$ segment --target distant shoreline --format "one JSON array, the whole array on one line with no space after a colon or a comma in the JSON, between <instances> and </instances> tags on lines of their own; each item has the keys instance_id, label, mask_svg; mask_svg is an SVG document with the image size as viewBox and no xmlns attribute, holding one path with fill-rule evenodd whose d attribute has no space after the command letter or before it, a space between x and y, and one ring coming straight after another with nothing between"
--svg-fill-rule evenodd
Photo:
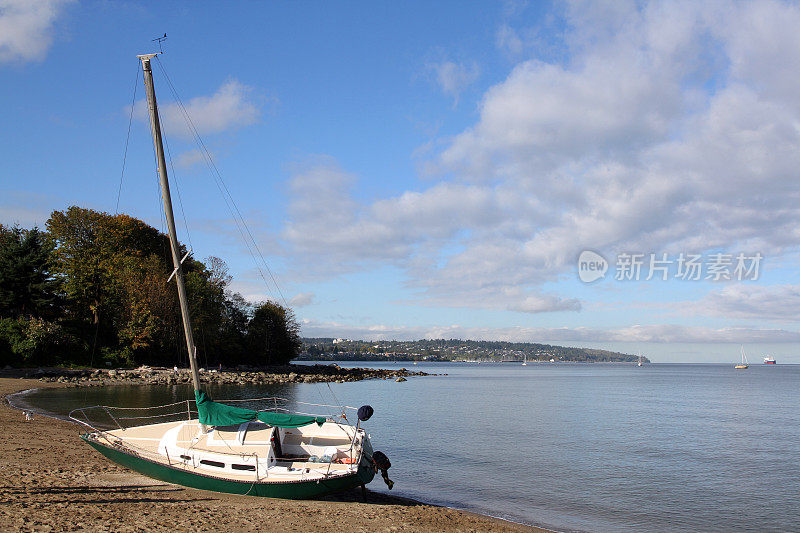
<instances>
[{"instance_id":1,"label":"distant shoreline","mask_svg":"<svg viewBox=\"0 0 800 533\"><path fill-rule=\"evenodd\" d=\"M380 362L401 361L405 362L424 361L436 362L455 361L509 362L522 361L527 358L528 362L638 362L639 354L628 354L595 348L583 348L531 342L483 341L452 339L424 339L409 341L372 341L322 337L318 338L301 338L302 346L300 357L294 360L347 361L354 361L358 360ZM647 358L643 357L644 362L650 362Z\"/></svg>"}]
</instances>

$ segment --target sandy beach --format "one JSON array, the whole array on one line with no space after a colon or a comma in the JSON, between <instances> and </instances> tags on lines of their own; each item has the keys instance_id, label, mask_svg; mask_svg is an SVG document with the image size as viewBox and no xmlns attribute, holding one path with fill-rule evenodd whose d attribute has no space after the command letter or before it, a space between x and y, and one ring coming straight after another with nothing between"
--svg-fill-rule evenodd
<instances>
[{"instance_id":1,"label":"sandy beach","mask_svg":"<svg viewBox=\"0 0 800 533\"><path fill-rule=\"evenodd\" d=\"M0 450L0 470L4 474L0 492L0 531L71 531L82 530L105 531L255 531L262 530L303 531L476 531L546 532L543 530L475 514L370 492L366 503L361 501L359 490L316 501L292 501L219 494L171 485L147 478L111 463L78 440L79 426L38 415L31 421L26 421L22 411L11 408L4 399L0 408L0 425L3 429L3 444ZM39 380L0 378L0 398L30 388L63 387L64 383L44 383ZM400 483L414 480L395 479Z\"/></svg>"}]
</instances>

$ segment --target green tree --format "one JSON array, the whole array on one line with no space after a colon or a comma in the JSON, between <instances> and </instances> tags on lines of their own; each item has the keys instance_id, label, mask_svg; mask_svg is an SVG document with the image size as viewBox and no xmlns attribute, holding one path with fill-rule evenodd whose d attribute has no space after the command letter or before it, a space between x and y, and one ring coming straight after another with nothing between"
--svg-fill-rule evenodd
<instances>
[{"instance_id":1,"label":"green tree","mask_svg":"<svg viewBox=\"0 0 800 533\"><path fill-rule=\"evenodd\" d=\"M220 258L210 257L205 260L208 265L195 261L192 266L192 270L185 276L185 281L190 312L194 333L194 340L198 348L198 360L204 365L212 365L222 362L225 358L224 353L228 348L223 341L225 324L224 317L226 298L226 288L231 279L227 272L227 266Z\"/></svg>"},{"instance_id":2,"label":"green tree","mask_svg":"<svg viewBox=\"0 0 800 533\"><path fill-rule=\"evenodd\" d=\"M0 317L11 318L22 316L42 317L50 318L56 315L59 302L59 280L55 277L51 255L51 247L45 236L36 228L25 230L16 227L9 229L0 226Z\"/></svg>"},{"instance_id":3,"label":"green tree","mask_svg":"<svg viewBox=\"0 0 800 533\"><path fill-rule=\"evenodd\" d=\"M247 339L248 352L251 359L255 364L279 365L286 364L298 355L302 344L299 337L299 326L291 309L284 307L277 303L268 301L257 305L248 324Z\"/></svg>"},{"instance_id":4,"label":"green tree","mask_svg":"<svg viewBox=\"0 0 800 533\"><path fill-rule=\"evenodd\" d=\"M219 339L222 346L218 361L229 365L237 361L244 362L248 360L246 356L247 350L246 337L248 329L248 314L251 307L241 294L226 291L226 295L222 318L222 327Z\"/></svg>"}]
</instances>

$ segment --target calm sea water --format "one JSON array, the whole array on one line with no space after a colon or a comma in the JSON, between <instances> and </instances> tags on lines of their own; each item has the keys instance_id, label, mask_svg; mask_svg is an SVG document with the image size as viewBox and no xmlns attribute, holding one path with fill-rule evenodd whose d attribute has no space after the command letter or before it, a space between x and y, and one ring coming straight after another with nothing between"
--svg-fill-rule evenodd
<instances>
[{"instance_id":1,"label":"calm sea water","mask_svg":"<svg viewBox=\"0 0 800 533\"><path fill-rule=\"evenodd\" d=\"M210 389L212 396L222 398L275 395L316 403L372 404L376 413L367 424L375 449L384 451L391 459L395 494L564 531L642 532L683 531L800 531L800 365L752 366L747 371L734 371L733 365L671 364L630 365L610 364L421 364L412 369L449 375L412 378L403 383L376 380L341 384L309 384ZM95 405L145 406L185 399L191 390L186 387L121 387L47 390L27 397L29 403L63 414L75 406ZM387 493L379 477L369 487Z\"/></svg>"}]
</instances>

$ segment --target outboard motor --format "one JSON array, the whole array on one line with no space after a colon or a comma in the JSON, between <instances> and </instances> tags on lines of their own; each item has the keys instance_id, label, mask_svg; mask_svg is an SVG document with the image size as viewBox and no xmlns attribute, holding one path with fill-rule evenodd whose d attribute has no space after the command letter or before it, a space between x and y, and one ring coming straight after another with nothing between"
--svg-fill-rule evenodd
<instances>
[{"instance_id":1,"label":"outboard motor","mask_svg":"<svg viewBox=\"0 0 800 533\"><path fill-rule=\"evenodd\" d=\"M373 415L374 411L372 407L368 405L363 405L357 410L357 415L360 421L366 421Z\"/></svg>"},{"instance_id":2,"label":"outboard motor","mask_svg":"<svg viewBox=\"0 0 800 533\"><path fill-rule=\"evenodd\" d=\"M391 466L391 463L386 455L379 451L375 451L372 455L372 459L376 472L380 471L385 482L389 489L391 490L394 484L394 482L388 478L388 470ZM372 407L368 405L363 405L357 410L357 415L360 422L367 421L373 415L374 411Z\"/></svg>"},{"instance_id":3,"label":"outboard motor","mask_svg":"<svg viewBox=\"0 0 800 533\"><path fill-rule=\"evenodd\" d=\"M380 451L375 451L372 456L373 461L377 470L380 470L382 476L388 488L391 490L394 484L394 482L388 478L388 470L391 466L391 463L389 459L385 454Z\"/></svg>"}]
</instances>

